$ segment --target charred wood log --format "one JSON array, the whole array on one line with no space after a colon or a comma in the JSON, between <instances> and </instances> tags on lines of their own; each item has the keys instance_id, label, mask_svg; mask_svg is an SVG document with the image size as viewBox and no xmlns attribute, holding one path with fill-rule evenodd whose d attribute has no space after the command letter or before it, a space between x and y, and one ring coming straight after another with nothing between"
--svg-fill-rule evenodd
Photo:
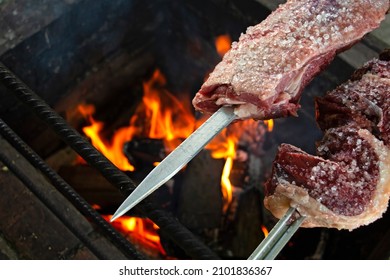
<instances>
[{"instance_id":1,"label":"charred wood log","mask_svg":"<svg viewBox=\"0 0 390 280\"><path fill-rule=\"evenodd\" d=\"M86 201L92 205L98 205L103 208L108 208L114 206L120 205L123 200L123 196L118 189L114 187L98 172L93 168L88 165L79 164L79 165L66 166L62 166L59 170L59 175L74 188Z\"/></svg>"},{"instance_id":2,"label":"charred wood log","mask_svg":"<svg viewBox=\"0 0 390 280\"><path fill-rule=\"evenodd\" d=\"M140 138L135 138L125 144L124 149L124 154L126 155L130 162L136 164L137 168L141 168L146 165L148 167L153 166L156 162L160 162L165 158L166 154L163 141L162 139Z\"/></svg>"},{"instance_id":3,"label":"charred wood log","mask_svg":"<svg viewBox=\"0 0 390 280\"><path fill-rule=\"evenodd\" d=\"M231 244L231 249L235 257L246 259L258 245L264 237L262 230L263 223L262 218L263 217L262 210L262 201L259 192L255 189L249 189L249 190L242 192L239 198L239 202L233 226L233 232L232 237L227 244Z\"/></svg>"},{"instance_id":4,"label":"charred wood log","mask_svg":"<svg viewBox=\"0 0 390 280\"><path fill-rule=\"evenodd\" d=\"M220 182L224 161L215 159L212 158L209 151L203 149L188 165L185 171L179 197L177 215L180 221L189 228L197 232L202 232L202 230L207 229L219 228L221 224L222 212L222 203L221 186Z\"/></svg>"}]
</instances>

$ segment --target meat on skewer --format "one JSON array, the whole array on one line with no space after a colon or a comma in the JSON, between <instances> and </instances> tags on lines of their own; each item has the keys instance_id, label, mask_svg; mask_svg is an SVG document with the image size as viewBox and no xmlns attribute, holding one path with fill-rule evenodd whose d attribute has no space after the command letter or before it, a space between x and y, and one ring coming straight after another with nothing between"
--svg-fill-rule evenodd
<instances>
[{"instance_id":1,"label":"meat on skewer","mask_svg":"<svg viewBox=\"0 0 390 280\"><path fill-rule=\"evenodd\" d=\"M296 207L298 212L306 217L302 227L328 227L351 230L370 223L380 218L387 208L390 194L390 125L389 121L390 103L390 51L380 60L375 59L369 62L361 69L356 72L350 81L330 92L316 102L318 123L325 132L325 136L317 147L317 156L310 155L295 147L285 144L281 146L273 165L272 175L266 186L265 206L277 217L281 217L290 206Z\"/></svg>"},{"instance_id":2,"label":"meat on skewer","mask_svg":"<svg viewBox=\"0 0 390 280\"><path fill-rule=\"evenodd\" d=\"M368 32L378 27L389 8L389 0L289 0L286 4L282 5L260 24L248 28L246 34L242 35L237 43L233 43L231 50L226 54L210 75L192 101L196 109L208 113L212 113L222 106L234 106L236 115L241 119L253 118L258 119L266 119L296 115L299 105L300 95L303 89L314 76L327 66L337 53L349 47L359 40Z\"/></svg>"}]
</instances>

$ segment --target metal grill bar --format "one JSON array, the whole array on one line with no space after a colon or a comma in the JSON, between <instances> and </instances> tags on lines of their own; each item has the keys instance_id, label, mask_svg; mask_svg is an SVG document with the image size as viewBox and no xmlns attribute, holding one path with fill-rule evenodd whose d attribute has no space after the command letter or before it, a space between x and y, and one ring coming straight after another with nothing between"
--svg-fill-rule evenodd
<instances>
[{"instance_id":1,"label":"metal grill bar","mask_svg":"<svg viewBox=\"0 0 390 280\"><path fill-rule=\"evenodd\" d=\"M104 251L96 245L93 239L85 232L81 229L78 228L77 224L73 223L71 219L62 211L58 208L56 204L50 200L50 199L42 189L40 185L31 180L25 172L25 170L13 162L5 150L0 150L0 160L10 171L34 194L56 217L60 219L65 226L99 259L108 259L108 258ZM0 136L0 146L4 147L6 144L4 138Z\"/></svg>"},{"instance_id":2,"label":"metal grill bar","mask_svg":"<svg viewBox=\"0 0 390 280\"><path fill-rule=\"evenodd\" d=\"M126 239L120 234L105 220L67 183L52 169L14 132L8 126L1 118L0 121L0 135L5 139L22 155L36 168L42 172L51 182L56 189L60 192L83 214L98 226L115 245L130 259L144 259L127 239Z\"/></svg>"}]
</instances>

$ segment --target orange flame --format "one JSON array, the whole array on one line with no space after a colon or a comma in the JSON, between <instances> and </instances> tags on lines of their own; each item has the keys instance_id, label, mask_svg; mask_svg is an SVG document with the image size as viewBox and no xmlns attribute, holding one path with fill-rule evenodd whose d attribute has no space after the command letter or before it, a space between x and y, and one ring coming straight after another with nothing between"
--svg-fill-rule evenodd
<instances>
[{"instance_id":1,"label":"orange flame","mask_svg":"<svg viewBox=\"0 0 390 280\"><path fill-rule=\"evenodd\" d=\"M91 125L84 127L83 130L84 134L90 138L93 145L95 147L100 151L112 162L120 169L126 171L134 171L134 166L130 164L125 156L122 152L123 145L130 136L128 136L133 134L131 129L127 131L119 130L117 132L111 143L109 143L100 136L100 134L104 126L104 124L95 120L92 116L95 110L93 105L79 105L78 108L80 112L88 118Z\"/></svg>"},{"instance_id":2,"label":"orange flame","mask_svg":"<svg viewBox=\"0 0 390 280\"><path fill-rule=\"evenodd\" d=\"M211 156L218 159L223 158L226 160L222 173L221 180L221 184L223 199L224 200L223 207L224 211L226 211L232 201L233 195L233 186L229 178L233 166L233 162L236 155L237 145L239 141L241 134L247 126L256 124L255 120L245 120L243 121L232 124L229 130L225 129L206 146L206 150L207 149L211 151Z\"/></svg>"},{"instance_id":3,"label":"orange flame","mask_svg":"<svg viewBox=\"0 0 390 280\"><path fill-rule=\"evenodd\" d=\"M268 132L272 132L274 127L274 120L272 119L268 119L270 120L264 120L265 125L267 126L267 130Z\"/></svg>"},{"instance_id":4,"label":"orange flame","mask_svg":"<svg viewBox=\"0 0 390 280\"><path fill-rule=\"evenodd\" d=\"M211 157L218 159L225 159L225 165L224 165L221 177L221 188L223 199L223 209L225 213L230 204L232 200L232 193L233 187L229 179L230 173L232 169L233 163L233 159L235 155L235 142L233 138L226 138L226 128L221 133L208 144L205 148L211 151Z\"/></svg>"},{"instance_id":5,"label":"orange flame","mask_svg":"<svg viewBox=\"0 0 390 280\"><path fill-rule=\"evenodd\" d=\"M180 144L182 140L186 138L193 132L195 124L195 118L192 112L190 104L187 97L185 100L180 100L174 96L164 88L166 84L165 78L158 69L156 70L151 79L143 84L144 93L143 102L146 118L150 123L148 137L154 139L163 139L165 147L169 151L173 150Z\"/></svg>"},{"instance_id":6,"label":"orange flame","mask_svg":"<svg viewBox=\"0 0 390 280\"><path fill-rule=\"evenodd\" d=\"M120 169L126 171L134 171L135 169L125 156L122 151L124 144L129 141L135 136L142 136L154 139L162 139L168 153L180 144L182 140L186 138L193 132L195 124L195 118L190 108L190 103L176 98L164 88L166 82L164 77L159 70L156 70L150 80L143 83L143 87L144 93L142 103L137 109L130 121L130 126L119 128L113 135L112 141L108 141L102 138L100 134L104 126L102 122L95 121L92 115L95 110L93 105L79 105L78 109L84 116L88 118L91 125L83 128L83 132L91 139L92 144Z\"/></svg>"},{"instance_id":7,"label":"orange flame","mask_svg":"<svg viewBox=\"0 0 390 280\"><path fill-rule=\"evenodd\" d=\"M160 228L149 219L140 218L136 217L129 217L123 216L115 220L112 224L117 230L127 235L135 242L150 250L153 250L163 255L167 255L165 251L160 242L160 238L157 231ZM108 221L111 219L112 215L105 215L102 217Z\"/></svg>"},{"instance_id":8,"label":"orange flame","mask_svg":"<svg viewBox=\"0 0 390 280\"><path fill-rule=\"evenodd\" d=\"M233 166L233 160L235 156L235 143L232 137L227 140L228 141L228 145L227 150L224 156L226 157L226 161L222 172L221 181L222 193L224 201L223 211L226 212L228 208L228 207L232 201L233 193L233 187L229 177ZM215 153L214 156L215 158Z\"/></svg>"},{"instance_id":9,"label":"orange flame","mask_svg":"<svg viewBox=\"0 0 390 280\"><path fill-rule=\"evenodd\" d=\"M269 233L268 229L263 225L262 224L261 229L264 235L264 237L267 237Z\"/></svg>"},{"instance_id":10,"label":"orange flame","mask_svg":"<svg viewBox=\"0 0 390 280\"><path fill-rule=\"evenodd\" d=\"M211 157L219 159L224 158L226 161L223 170L221 178L221 185L224 202L224 210L227 210L232 200L233 185L230 181L229 177L233 166L233 162L236 156L237 145L244 131L254 129L256 129L257 125L257 121L251 120L244 120L231 124L229 130L225 129L206 146L206 150L207 149L211 151ZM273 120L263 121L267 128L267 131L271 132L273 128Z\"/></svg>"},{"instance_id":11,"label":"orange flame","mask_svg":"<svg viewBox=\"0 0 390 280\"><path fill-rule=\"evenodd\" d=\"M215 39L215 43L216 49L219 55L222 56L228 51L229 51L231 47L232 41L229 35L220 35Z\"/></svg>"}]
</instances>

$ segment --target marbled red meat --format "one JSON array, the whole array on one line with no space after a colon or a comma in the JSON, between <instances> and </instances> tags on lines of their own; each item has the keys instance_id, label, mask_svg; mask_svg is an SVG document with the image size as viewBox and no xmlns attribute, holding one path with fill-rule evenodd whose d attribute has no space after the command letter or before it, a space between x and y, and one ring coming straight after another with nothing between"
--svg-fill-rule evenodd
<instances>
[{"instance_id":1,"label":"marbled red meat","mask_svg":"<svg viewBox=\"0 0 390 280\"><path fill-rule=\"evenodd\" d=\"M341 86L324 97L317 99L317 122L323 130L352 122L357 124L361 128L367 129L378 138L384 141L386 145L390 145L390 99L388 95L383 94L383 92L388 92L390 87L390 64L388 61L374 60L365 65L363 68L356 72L350 83Z\"/></svg>"},{"instance_id":2,"label":"marbled red meat","mask_svg":"<svg viewBox=\"0 0 390 280\"><path fill-rule=\"evenodd\" d=\"M390 193L390 137L389 132L390 90L390 60L380 60L374 59L356 72L351 80L323 97L316 100L317 114L317 122L325 132L324 137L317 145L317 156L310 155L295 147L285 144L280 147L273 166L272 175L266 185L266 192L265 205L276 217L281 217L291 205L296 207L299 212L307 217L303 226L310 227L320 226L351 230L360 226L368 224L379 218L387 209Z\"/></svg>"},{"instance_id":3,"label":"marbled red meat","mask_svg":"<svg viewBox=\"0 0 390 280\"><path fill-rule=\"evenodd\" d=\"M258 119L265 119L295 115L299 107L300 94L307 83L331 61L337 53L349 47L367 33L379 26L389 8L389 0L289 0L286 4L282 5L260 24L248 28L246 34L242 35L237 43L233 43L231 49L216 67L194 98L193 103L196 109L208 113L212 113L222 106L234 106L236 115L241 119L253 118Z\"/></svg>"}]
</instances>

